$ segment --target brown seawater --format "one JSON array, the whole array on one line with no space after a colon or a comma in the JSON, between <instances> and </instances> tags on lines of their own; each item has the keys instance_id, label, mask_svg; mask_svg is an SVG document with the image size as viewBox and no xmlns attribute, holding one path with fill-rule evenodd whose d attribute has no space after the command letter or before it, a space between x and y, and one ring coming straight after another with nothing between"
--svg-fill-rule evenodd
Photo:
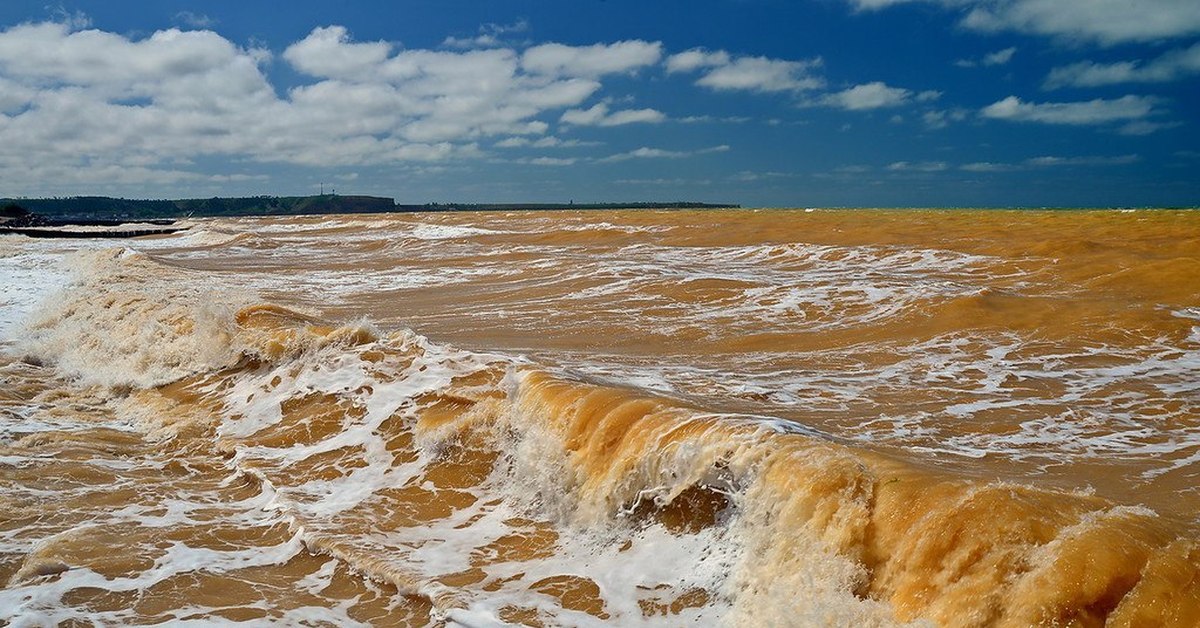
<instances>
[{"instance_id":1,"label":"brown seawater","mask_svg":"<svg viewBox=\"0 0 1200 628\"><path fill-rule=\"evenodd\" d=\"M17 625L272 622L284 625L704 625L1191 626L1200 624L1200 213L1188 211L868 211L741 210L418 214L203 220L186 233L127 243L0 239L0 337L0 621Z\"/></svg>"}]
</instances>

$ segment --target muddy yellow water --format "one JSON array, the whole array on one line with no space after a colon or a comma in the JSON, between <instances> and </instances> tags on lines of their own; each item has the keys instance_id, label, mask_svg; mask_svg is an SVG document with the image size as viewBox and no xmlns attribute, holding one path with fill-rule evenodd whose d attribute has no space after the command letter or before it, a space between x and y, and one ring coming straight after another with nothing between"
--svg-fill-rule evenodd
<instances>
[{"instance_id":1,"label":"muddy yellow water","mask_svg":"<svg viewBox=\"0 0 1200 628\"><path fill-rule=\"evenodd\" d=\"M518 212L204 220L177 235L124 242L0 240L0 556L0 621L14 625L213 624L394 625L1195 626L1200 618L1200 213L1187 211L734 211Z\"/></svg>"}]
</instances>

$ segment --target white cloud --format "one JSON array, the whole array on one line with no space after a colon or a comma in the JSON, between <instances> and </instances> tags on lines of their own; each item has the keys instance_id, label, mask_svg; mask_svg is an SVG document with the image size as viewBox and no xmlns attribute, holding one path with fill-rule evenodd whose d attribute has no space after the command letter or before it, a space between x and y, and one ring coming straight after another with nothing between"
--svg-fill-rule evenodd
<instances>
[{"instance_id":1,"label":"white cloud","mask_svg":"<svg viewBox=\"0 0 1200 628\"><path fill-rule=\"evenodd\" d=\"M1145 42L1200 33L1200 4L1191 0L1077 0L1004 0L977 3L961 22L968 28L989 32L1008 30L1061 37L1074 40L1091 41L1104 45L1138 41Z\"/></svg>"},{"instance_id":2,"label":"white cloud","mask_svg":"<svg viewBox=\"0 0 1200 628\"><path fill-rule=\"evenodd\" d=\"M309 75L324 78L351 79L370 79L372 71L377 70L390 54L391 45L385 42L373 42L357 43L352 41L348 31L344 26L317 27L304 39L288 47L282 57L296 69Z\"/></svg>"},{"instance_id":3,"label":"white cloud","mask_svg":"<svg viewBox=\"0 0 1200 628\"><path fill-rule=\"evenodd\" d=\"M657 178L653 179L616 179L614 183L625 185L648 186L693 186L700 185L705 186L713 184L711 179Z\"/></svg>"},{"instance_id":4,"label":"white cloud","mask_svg":"<svg viewBox=\"0 0 1200 628\"><path fill-rule=\"evenodd\" d=\"M1031 0L847 0L856 11L878 10L902 3L921 2L938 5L963 14L961 24L967 28L985 32L1012 31L1108 45L1130 42L1149 42L1200 34L1200 4L1192 0Z\"/></svg>"},{"instance_id":5,"label":"white cloud","mask_svg":"<svg viewBox=\"0 0 1200 628\"><path fill-rule=\"evenodd\" d=\"M385 126L372 132L386 131L389 124L402 139L419 142L441 142L501 134L538 134L546 132L547 124L531 119L544 111L577 105L601 87L598 81L581 78L536 76L520 72L518 55L513 50L495 49L458 52L407 50L367 65L356 59L353 63L326 63L327 68L320 73L330 79L294 89L291 94L293 100L325 109L338 118L326 122L336 125L364 125L374 121ZM335 52L330 58L348 58L356 54L339 55ZM313 64L298 60L303 66L314 72ZM354 54L357 44L347 42Z\"/></svg>"},{"instance_id":6,"label":"white cloud","mask_svg":"<svg viewBox=\"0 0 1200 628\"><path fill-rule=\"evenodd\" d=\"M522 56L521 63L523 69L531 73L555 76L589 77L594 78L609 74L630 73L644 67L658 63L662 55L662 46L660 42L649 42L638 40L630 40L607 44L576 47L555 43L544 44L527 49Z\"/></svg>"},{"instance_id":7,"label":"white cloud","mask_svg":"<svg viewBox=\"0 0 1200 628\"><path fill-rule=\"evenodd\" d=\"M530 26L527 20L522 19L510 24L487 23L480 26L477 35L469 37L460 37L448 36L443 42L443 46L466 49L473 48L485 48L496 47L504 45L505 35L527 32Z\"/></svg>"},{"instance_id":8,"label":"white cloud","mask_svg":"<svg viewBox=\"0 0 1200 628\"><path fill-rule=\"evenodd\" d=\"M966 120L969 114L968 110L959 108L945 110L930 110L922 114L922 120L927 128L936 130L948 127L951 122L960 122Z\"/></svg>"},{"instance_id":9,"label":"white cloud","mask_svg":"<svg viewBox=\"0 0 1200 628\"><path fill-rule=\"evenodd\" d=\"M824 81L818 77L812 76L808 73L822 64L820 59L804 61L791 61L758 57L740 57L726 64L714 67L698 80L695 84L717 90L742 90L764 92L805 91L819 88L824 85Z\"/></svg>"},{"instance_id":10,"label":"white cloud","mask_svg":"<svg viewBox=\"0 0 1200 628\"><path fill-rule=\"evenodd\" d=\"M660 123L667 119L662 112L652 109L620 110L610 112L606 103L599 103L588 109L571 109L563 113L560 119L563 123L581 126L600 126L605 127L616 126L633 123Z\"/></svg>"},{"instance_id":11,"label":"white cloud","mask_svg":"<svg viewBox=\"0 0 1200 628\"><path fill-rule=\"evenodd\" d=\"M971 68L979 66L994 66L1007 64L1012 58L1017 50L1015 47L1008 48L984 55L982 59L978 61L971 59L962 59L955 61L954 65L965 68Z\"/></svg>"},{"instance_id":12,"label":"white cloud","mask_svg":"<svg viewBox=\"0 0 1200 628\"><path fill-rule=\"evenodd\" d=\"M1100 125L1116 122L1138 120L1155 114L1156 97L1128 95L1123 97L1111 100L1099 99L1081 102L1049 103L1027 103L1013 95L982 108L980 114L986 118L1023 122L1035 122L1049 124L1078 125Z\"/></svg>"},{"instance_id":13,"label":"white cloud","mask_svg":"<svg viewBox=\"0 0 1200 628\"><path fill-rule=\"evenodd\" d=\"M355 42L343 26L319 27L284 50L282 59L308 79L280 93L262 70L272 54L262 49L240 47L213 32L167 29L140 38L96 30L77 30L73 22L24 24L0 31L0 168L6 179L60 187L72 185L161 185L244 180L211 170L221 159L239 161L239 173L254 163L285 163L317 167L362 166L481 158L480 142L498 136L502 147L517 147L525 137L532 148L584 145L545 137L549 120L583 103L601 89L600 76L654 64L662 58L659 43L629 42L576 48L552 44L520 52L506 48L461 51L398 49L388 42ZM607 111L598 125L661 121L666 116L652 109ZM12 193L40 192L27 186Z\"/></svg>"},{"instance_id":14,"label":"white cloud","mask_svg":"<svg viewBox=\"0 0 1200 628\"><path fill-rule=\"evenodd\" d=\"M1117 129L1117 133L1128 136L1138 136L1147 135L1165 129L1174 128L1182 125L1182 123L1175 121L1159 122L1144 120L1136 120L1123 125Z\"/></svg>"},{"instance_id":15,"label":"white cloud","mask_svg":"<svg viewBox=\"0 0 1200 628\"><path fill-rule=\"evenodd\" d=\"M739 124L744 124L752 121L752 118L747 116L732 116L720 117L705 115L689 116L678 118L672 118L672 121L684 124L718 123Z\"/></svg>"},{"instance_id":16,"label":"white cloud","mask_svg":"<svg viewBox=\"0 0 1200 628\"><path fill-rule=\"evenodd\" d=\"M37 94L37 90L13 81L8 80L0 76L0 114L15 114L33 102Z\"/></svg>"},{"instance_id":17,"label":"white cloud","mask_svg":"<svg viewBox=\"0 0 1200 628\"><path fill-rule=\"evenodd\" d=\"M216 20L204 14L200 14L189 11L181 11L174 16L176 20L188 26L195 28L209 28L216 25Z\"/></svg>"},{"instance_id":18,"label":"white cloud","mask_svg":"<svg viewBox=\"0 0 1200 628\"><path fill-rule=\"evenodd\" d=\"M913 0L848 0L851 5L858 11L866 11L877 10L895 5L915 1Z\"/></svg>"},{"instance_id":19,"label":"white cloud","mask_svg":"<svg viewBox=\"0 0 1200 628\"><path fill-rule=\"evenodd\" d=\"M982 65L986 66L1005 65L1012 59L1017 49L1015 47L1011 47L985 55L982 60Z\"/></svg>"},{"instance_id":20,"label":"white cloud","mask_svg":"<svg viewBox=\"0 0 1200 628\"><path fill-rule=\"evenodd\" d=\"M546 136L536 139L531 139L527 137L516 136L506 138L495 143L494 146L498 148L519 148L523 147L544 148L565 148L600 145L602 142L587 142L575 139L566 140L553 136Z\"/></svg>"},{"instance_id":21,"label":"white cloud","mask_svg":"<svg viewBox=\"0 0 1200 628\"><path fill-rule=\"evenodd\" d=\"M786 178L791 178L797 176L795 173L772 171L758 172L745 170L747 171L741 171L729 177L730 180L742 182L752 182L770 180L776 180Z\"/></svg>"},{"instance_id":22,"label":"white cloud","mask_svg":"<svg viewBox=\"0 0 1200 628\"><path fill-rule=\"evenodd\" d=\"M595 146L602 145L604 142L592 141L582 141L577 139L565 140L552 136L546 136L533 141L530 145L536 148L565 148Z\"/></svg>"},{"instance_id":23,"label":"white cloud","mask_svg":"<svg viewBox=\"0 0 1200 628\"><path fill-rule=\"evenodd\" d=\"M208 176L206 180L221 183L232 182L255 181L265 181L271 178L267 175L250 175L239 173L225 175L221 174ZM339 179L350 180L357 178L356 174L353 176L340 176Z\"/></svg>"},{"instance_id":24,"label":"white cloud","mask_svg":"<svg viewBox=\"0 0 1200 628\"><path fill-rule=\"evenodd\" d=\"M882 82L872 82L855 86L839 92L828 94L822 97L819 102L826 105L853 111L866 110L899 106L909 101L913 94L909 89L891 87Z\"/></svg>"},{"instance_id":25,"label":"white cloud","mask_svg":"<svg viewBox=\"0 0 1200 628\"><path fill-rule=\"evenodd\" d=\"M798 61L747 56L734 57L724 50L710 51L700 47L670 56L665 63L668 74L704 70L704 74L696 81L697 85L720 91L742 90L768 93L773 92L797 92L821 88L825 81L811 72L823 64L820 58Z\"/></svg>"},{"instance_id":26,"label":"white cloud","mask_svg":"<svg viewBox=\"0 0 1200 628\"><path fill-rule=\"evenodd\" d=\"M118 35L96 30L72 32L65 23L20 24L0 33L0 70L6 77L31 86L53 88L69 85L92 90L111 97L144 97L163 92L164 88L211 78L214 71L224 73L220 78L235 82L228 93L239 92L250 81L255 89L266 86L257 67L267 57L263 51L240 49L214 33L205 31L184 32L174 29L159 31L137 43Z\"/></svg>"},{"instance_id":27,"label":"white cloud","mask_svg":"<svg viewBox=\"0 0 1200 628\"><path fill-rule=\"evenodd\" d=\"M1127 154L1114 156L1074 156L1070 157L1050 156L1043 156L1030 158L1017 163L973 162L960 166L961 170L973 172L1010 172L1040 168L1114 166L1133 164L1142 160L1138 154Z\"/></svg>"},{"instance_id":28,"label":"white cloud","mask_svg":"<svg viewBox=\"0 0 1200 628\"><path fill-rule=\"evenodd\" d=\"M728 65L730 61L730 55L724 50L711 51L701 48L695 48L669 57L666 62L667 73L688 72L703 68Z\"/></svg>"},{"instance_id":29,"label":"white cloud","mask_svg":"<svg viewBox=\"0 0 1200 628\"><path fill-rule=\"evenodd\" d=\"M521 162L533 165L544 166L567 166L575 164L579 159L575 158L537 157Z\"/></svg>"},{"instance_id":30,"label":"white cloud","mask_svg":"<svg viewBox=\"0 0 1200 628\"><path fill-rule=\"evenodd\" d=\"M1191 75L1200 74L1200 42L1188 48L1171 50L1148 62L1134 61L1126 61L1104 64L1086 61L1056 68L1051 71L1043 85L1048 89L1054 89L1067 86L1084 87L1092 87L1125 83L1157 83L1174 81Z\"/></svg>"},{"instance_id":31,"label":"white cloud","mask_svg":"<svg viewBox=\"0 0 1200 628\"><path fill-rule=\"evenodd\" d=\"M910 161L897 161L886 166L886 170L896 172L940 172L949 169L947 162L937 161L909 162Z\"/></svg>"},{"instance_id":32,"label":"white cloud","mask_svg":"<svg viewBox=\"0 0 1200 628\"><path fill-rule=\"evenodd\" d=\"M506 138L495 143L494 146L500 148L516 148L529 146L531 142L527 137L517 137L515 136Z\"/></svg>"},{"instance_id":33,"label":"white cloud","mask_svg":"<svg viewBox=\"0 0 1200 628\"><path fill-rule=\"evenodd\" d=\"M92 27L92 22L91 18L81 11L77 10L72 12L65 9L62 4L55 6L49 4L46 8L51 10L53 17L49 22L61 24L71 31L88 29Z\"/></svg>"},{"instance_id":34,"label":"white cloud","mask_svg":"<svg viewBox=\"0 0 1200 628\"><path fill-rule=\"evenodd\" d=\"M728 145L720 145L693 151L676 151L647 147L643 147L623 153L616 154L597 160L604 163L624 161L632 159L677 159L699 155L725 152L731 149Z\"/></svg>"},{"instance_id":35,"label":"white cloud","mask_svg":"<svg viewBox=\"0 0 1200 628\"><path fill-rule=\"evenodd\" d=\"M476 36L459 38L461 37L448 36L443 40L442 45L447 47L464 49L496 47L502 45L501 39L491 34L480 34Z\"/></svg>"},{"instance_id":36,"label":"white cloud","mask_svg":"<svg viewBox=\"0 0 1200 628\"><path fill-rule=\"evenodd\" d=\"M973 162L960 166L961 170L972 172L1008 172L1020 169L1011 164L988 162Z\"/></svg>"},{"instance_id":37,"label":"white cloud","mask_svg":"<svg viewBox=\"0 0 1200 628\"><path fill-rule=\"evenodd\" d=\"M1037 167L1076 166L1121 165L1135 163L1141 159L1136 153L1117 156L1083 156L1069 157L1047 156L1036 157L1025 160L1025 164Z\"/></svg>"}]
</instances>

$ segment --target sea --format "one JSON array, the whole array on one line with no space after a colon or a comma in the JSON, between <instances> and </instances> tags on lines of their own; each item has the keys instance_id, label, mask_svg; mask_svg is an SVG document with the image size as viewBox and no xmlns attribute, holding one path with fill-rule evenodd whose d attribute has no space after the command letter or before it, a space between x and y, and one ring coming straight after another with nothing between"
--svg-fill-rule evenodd
<instances>
[{"instance_id":1,"label":"sea","mask_svg":"<svg viewBox=\"0 0 1200 628\"><path fill-rule=\"evenodd\" d=\"M1181 210L743 210L531 211L196 219L178 234L122 240L0 238L0 626L228 625L333 626L1200 626L1200 212Z\"/></svg>"}]
</instances>

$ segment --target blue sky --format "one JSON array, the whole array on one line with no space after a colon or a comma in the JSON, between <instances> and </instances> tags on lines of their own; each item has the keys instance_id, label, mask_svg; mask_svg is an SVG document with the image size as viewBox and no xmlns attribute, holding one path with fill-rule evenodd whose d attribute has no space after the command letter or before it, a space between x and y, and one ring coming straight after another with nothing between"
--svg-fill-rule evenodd
<instances>
[{"instance_id":1,"label":"blue sky","mask_svg":"<svg viewBox=\"0 0 1200 628\"><path fill-rule=\"evenodd\" d=\"M757 206L1147 206L1200 205L1200 2L1187 0L757 0L515 2L450 0L410 2L67 2L7 0L0 7L0 196L111 195L144 198L316 193L319 188L389 196L403 202L709 200Z\"/></svg>"}]
</instances>

